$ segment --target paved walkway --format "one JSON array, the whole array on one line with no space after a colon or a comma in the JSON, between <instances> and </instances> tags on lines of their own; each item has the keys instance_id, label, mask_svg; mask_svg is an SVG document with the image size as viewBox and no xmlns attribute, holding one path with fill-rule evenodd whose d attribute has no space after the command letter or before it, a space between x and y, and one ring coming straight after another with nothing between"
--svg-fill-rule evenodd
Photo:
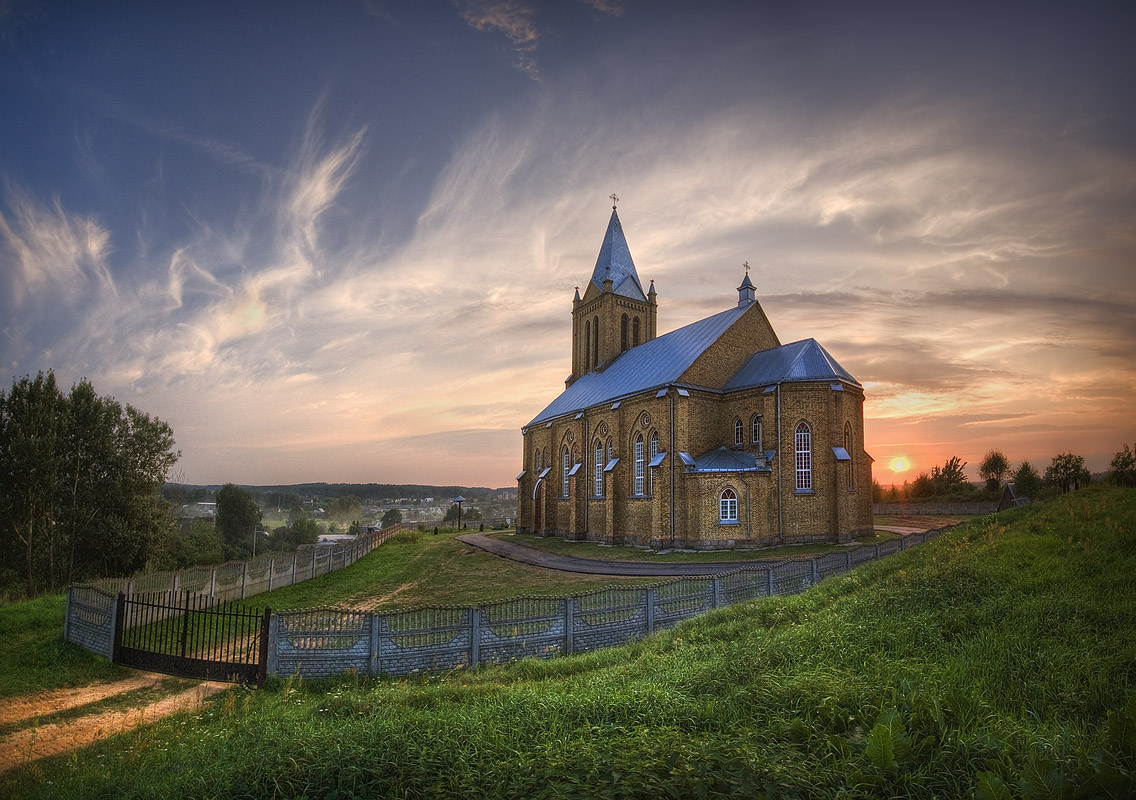
<instances>
[{"instance_id":1,"label":"paved walkway","mask_svg":"<svg viewBox=\"0 0 1136 800\"><path fill-rule=\"evenodd\" d=\"M482 533L459 535L456 539L498 556L522 563L549 569L570 572L619 576L666 576L717 575L760 564L788 560L786 556L736 561L685 563L658 563L596 560L556 554L528 547ZM879 526L877 530L889 531L905 536L923 529L892 526ZM803 559L814 555L802 555Z\"/></svg>"}]
</instances>

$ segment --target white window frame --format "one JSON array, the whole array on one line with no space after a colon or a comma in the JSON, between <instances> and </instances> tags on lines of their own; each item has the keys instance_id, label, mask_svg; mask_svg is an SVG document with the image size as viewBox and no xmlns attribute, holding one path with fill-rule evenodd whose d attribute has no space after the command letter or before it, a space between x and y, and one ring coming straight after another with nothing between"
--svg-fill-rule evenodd
<instances>
[{"instance_id":1,"label":"white window frame","mask_svg":"<svg viewBox=\"0 0 1136 800\"><path fill-rule=\"evenodd\" d=\"M565 498L569 497L569 488L570 484L569 475L571 468L571 456L567 444L562 447L562 489L561 496Z\"/></svg>"},{"instance_id":2,"label":"white window frame","mask_svg":"<svg viewBox=\"0 0 1136 800\"><path fill-rule=\"evenodd\" d=\"M761 450L763 434L762 428L763 424L763 415L759 414L754 414L751 420L751 428L752 444L756 445Z\"/></svg>"},{"instance_id":3,"label":"white window frame","mask_svg":"<svg viewBox=\"0 0 1136 800\"><path fill-rule=\"evenodd\" d=\"M594 479L593 496L599 498L603 496L603 479L604 457L604 446L602 440L596 438L594 450Z\"/></svg>"},{"instance_id":4,"label":"white window frame","mask_svg":"<svg viewBox=\"0 0 1136 800\"><path fill-rule=\"evenodd\" d=\"M739 416L735 419L734 426L734 442L735 446L740 446L744 444L744 437L743 433L744 431L743 424Z\"/></svg>"},{"instance_id":5,"label":"white window frame","mask_svg":"<svg viewBox=\"0 0 1136 800\"><path fill-rule=\"evenodd\" d=\"M803 492L813 491L811 428L806 422L802 421L796 427L794 436L795 458L796 491Z\"/></svg>"},{"instance_id":6,"label":"white window frame","mask_svg":"<svg viewBox=\"0 0 1136 800\"><path fill-rule=\"evenodd\" d=\"M738 520L738 502L736 492L731 488L726 488L721 494L719 500L719 522L725 524L736 523Z\"/></svg>"},{"instance_id":7,"label":"white window frame","mask_svg":"<svg viewBox=\"0 0 1136 800\"><path fill-rule=\"evenodd\" d=\"M633 494L638 497L644 495L645 462L644 457L644 442L643 435L640 433L636 435L633 447L634 457L634 473Z\"/></svg>"}]
</instances>

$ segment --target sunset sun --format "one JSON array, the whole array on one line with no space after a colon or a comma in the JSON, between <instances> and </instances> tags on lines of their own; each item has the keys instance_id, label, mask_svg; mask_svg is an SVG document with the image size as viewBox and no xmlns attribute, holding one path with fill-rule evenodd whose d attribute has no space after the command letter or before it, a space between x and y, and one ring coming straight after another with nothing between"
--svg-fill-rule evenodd
<instances>
[{"instance_id":1,"label":"sunset sun","mask_svg":"<svg viewBox=\"0 0 1136 800\"><path fill-rule=\"evenodd\" d=\"M907 458L902 456L899 456L892 459L889 466L892 471L897 473L906 471L910 468L910 464Z\"/></svg>"}]
</instances>

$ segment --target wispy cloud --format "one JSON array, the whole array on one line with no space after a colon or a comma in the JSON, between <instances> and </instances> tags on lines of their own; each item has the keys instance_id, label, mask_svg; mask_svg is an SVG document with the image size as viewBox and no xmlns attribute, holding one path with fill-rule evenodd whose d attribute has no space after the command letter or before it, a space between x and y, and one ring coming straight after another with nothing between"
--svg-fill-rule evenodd
<instances>
[{"instance_id":1,"label":"wispy cloud","mask_svg":"<svg viewBox=\"0 0 1136 800\"><path fill-rule=\"evenodd\" d=\"M66 212L57 196L47 204L39 203L21 188L9 186L6 199L10 217L0 213L0 257L9 267L3 271L7 274L10 294L17 308L30 295L47 292L67 303L75 301L93 284L97 290L115 294L115 284L107 263L111 250L110 233L95 218Z\"/></svg>"}]
</instances>

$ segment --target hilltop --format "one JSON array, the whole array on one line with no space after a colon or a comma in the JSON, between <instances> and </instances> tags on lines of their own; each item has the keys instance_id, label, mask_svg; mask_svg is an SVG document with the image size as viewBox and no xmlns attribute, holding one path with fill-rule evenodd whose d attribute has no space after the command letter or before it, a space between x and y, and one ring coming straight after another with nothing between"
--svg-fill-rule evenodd
<instances>
[{"instance_id":1,"label":"hilltop","mask_svg":"<svg viewBox=\"0 0 1136 800\"><path fill-rule=\"evenodd\" d=\"M205 712L173 719L83 752L83 757L19 771L0 779L0 792L15 797L82 796L163 797L694 797L1099 797L1131 795L1136 758L1136 491L1096 488L964 523L929 543L822 583L803 594L728 607L633 645L574 657L407 680L282 681L262 692L233 689Z\"/></svg>"}]
</instances>

